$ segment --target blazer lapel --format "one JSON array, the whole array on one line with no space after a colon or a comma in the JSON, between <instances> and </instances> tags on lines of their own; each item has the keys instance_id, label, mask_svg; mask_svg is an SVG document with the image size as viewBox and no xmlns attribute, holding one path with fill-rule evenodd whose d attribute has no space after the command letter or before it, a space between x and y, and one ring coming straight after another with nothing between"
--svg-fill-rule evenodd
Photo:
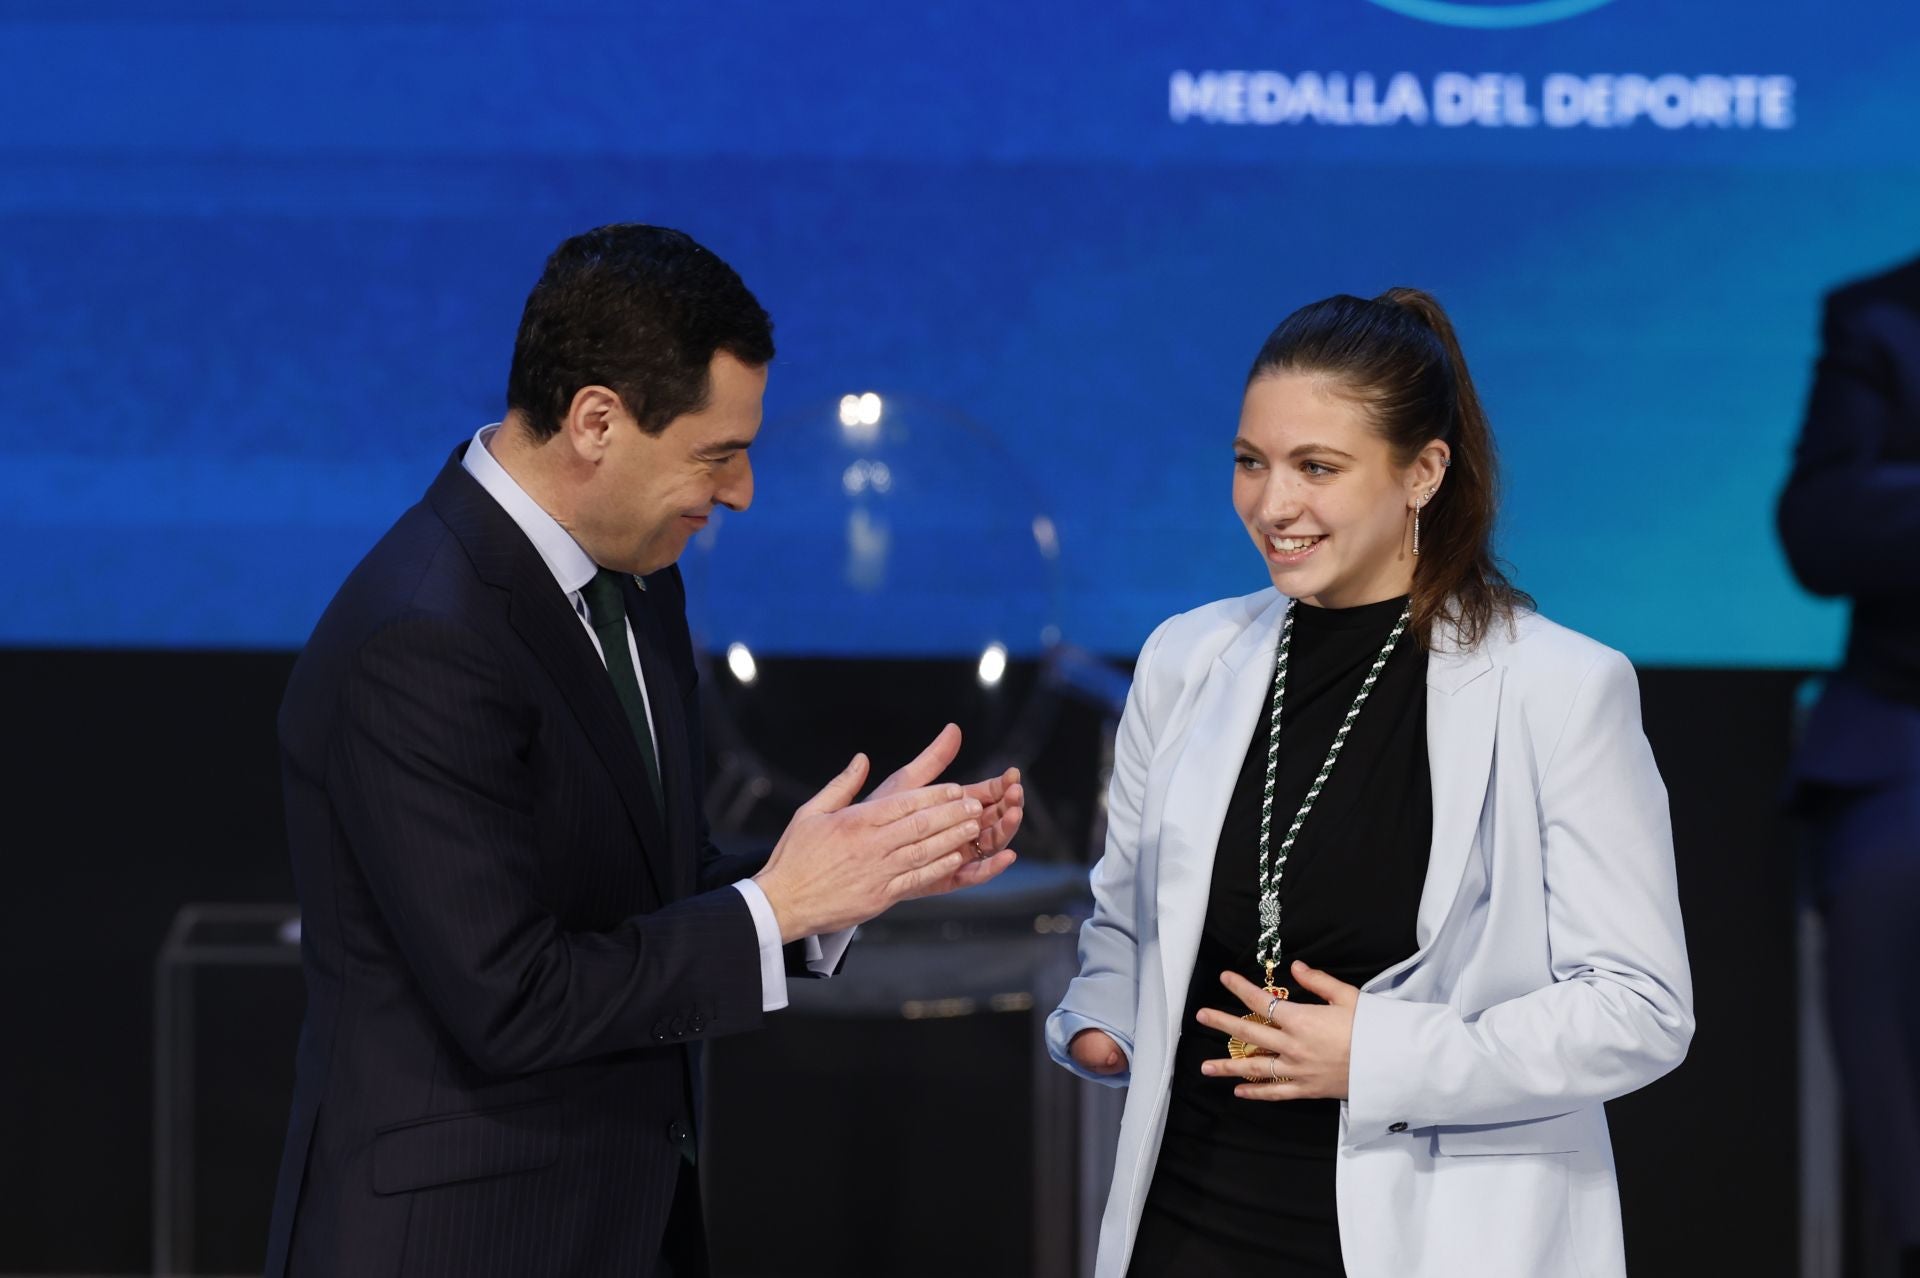
<instances>
[{"instance_id":1,"label":"blazer lapel","mask_svg":"<svg viewBox=\"0 0 1920 1278\"><path fill-rule=\"evenodd\" d=\"M1280 623L1289 601L1279 596L1214 660L1183 733L1184 743L1169 778L1158 840L1156 902L1167 1003L1176 1019L1185 1002L1211 887L1212 867L1224 817L1271 680Z\"/></svg>"},{"instance_id":2,"label":"blazer lapel","mask_svg":"<svg viewBox=\"0 0 1920 1278\"><path fill-rule=\"evenodd\" d=\"M671 843L644 774L645 764L601 659L559 586L535 555L532 567L511 595L510 621L549 673L614 780L615 786L645 849L648 872L663 903L670 900L671 876L663 871L662 861L671 861Z\"/></svg>"},{"instance_id":3,"label":"blazer lapel","mask_svg":"<svg viewBox=\"0 0 1920 1278\"><path fill-rule=\"evenodd\" d=\"M643 591L629 579L623 582L629 620L633 626L654 729L654 744L666 805L664 816L672 891L671 901L691 895L696 887L692 821L694 804L692 766L686 746L690 739L679 682L670 663L663 657L666 636L662 620L656 615L652 593Z\"/></svg>"},{"instance_id":4,"label":"blazer lapel","mask_svg":"<svg viewBox=\"0 0 1920 1278\"><path fill-rule=\"evenodd\" d=\"M1498 715L1501 679L1483 646L1461 651L1447 643L1443 634L1429 655L1427 681L1427 737L1433 820L1429 860L1416 920L1416 953L1365 983L1366 990L1378 989L1421 961L1454 908L1475 841L1489 783Z\"/></svg>"},{"instance_id":5,"label":"blazer lapel","mask_svg":"<svg viewBox=\"0 0 1920 1278\"><path fill-rule=\"evenodd\" d=\"M600 658L577 615L537 552L511 519L459 463L465 446L457 450L429 492L429 501L466 548L481 577L509 592L509 622L547 671L593 747L606 766L645 850L648 873L662 902L669 901L669 879L659 863L672 857L665 822L655 805L642 770L645 766Z\"/></svg>"}]
</instances>

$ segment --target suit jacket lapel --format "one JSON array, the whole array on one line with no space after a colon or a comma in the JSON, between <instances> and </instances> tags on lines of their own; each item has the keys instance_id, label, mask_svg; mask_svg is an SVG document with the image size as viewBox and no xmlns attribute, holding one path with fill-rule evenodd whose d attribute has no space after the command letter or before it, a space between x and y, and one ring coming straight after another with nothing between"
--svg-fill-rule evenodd
<instances>
[{"instance_id":1,"label":"suit jacket lapel","mask_svg":"<svg viewBox=\"0 0 1920 1278\"><path fill-rule=\"evenodd\" d=\"M670 901L692 895L695 887L692 760L687 757L688 732L679 681L665 655L666 633L650 592L642 592L630 579L623 581L628 617L633 626L654 729L655 753L661 772L662 792L666 800L665 825L669 852L669 877L673 890Z\"/></svg>"},{"instance_id":2,"label":"suit jacket lapel","mask_svg":"<svg viewBox=\"0 0 1920 1278\"><path fill-rule=\"evenodd\" d=\"M662 861L670 862L672 845L644 774L645 764L602 661L568 601L536 555L531 568L513 592L510 615L512 623L548 671L613 778L615 786L646 851L647 868L662 901L670 901L671 874L663 872Z\"/></svg>"},{"instance_id":3,"label":"suit jacket lapel","mask_svg":"<svg viewBox=\"0 0 1920 1278\"><path fill-rule=\"evenodd\" d=\"M1454 909L1475 842L1490 778L1502 680L1484 646L1460 651L1443 630L1429 655L1427 681L1427 736L1433 820L1428 866L1416 918L1416 953L1367 982L1364 988L1371 991L1389 983L1423 959Z\"/></svg>"},{"instance_id":4,"label":"suit jacket lapel","mask_svg":"<svg viewBox=\"0 0 1920 1278\"><path fill-rule=\"evenodd\" d=\"M1211 888L1212 868L1224 817L1271 680L1280 622L1289 601L1278 596L1213 663L1183 733L1184 743L1169 778L1157 852L1156 901L1167 1002L1175 1019L1184 1006Z\"/></svg>"},{"instance_id":5,"label":"suit jacket lapel","mask_svg":"<svg viewBox=\"0 0 1920 1278\"><path fill-rule=\"evenodd\" d=\"M458 449L428 494L431 503L466 548L482 578L509 591L509 622L548 672L593 747L606 766L646 853L647 870L662 901L669 901L670 876L662 871L661 861L671 861L671 844L643 772L645 766L605 669L580 620L534 548L511 519L459 463L465 447Z\"/></svg>"}]
</instances>

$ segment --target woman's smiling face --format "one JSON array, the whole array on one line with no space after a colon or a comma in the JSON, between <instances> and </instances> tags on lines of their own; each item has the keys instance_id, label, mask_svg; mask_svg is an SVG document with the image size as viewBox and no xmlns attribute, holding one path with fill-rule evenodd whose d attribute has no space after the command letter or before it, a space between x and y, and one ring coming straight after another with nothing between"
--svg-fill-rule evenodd
<instances>
[{"instance_id":1,"label":"woman's smiling face","mask_svg":"<svg viewBox=\"0 0 1920 1278\"><path fill-rule=\"evenodd\" d=\"M1414 560L1410 548L1411 512L1439 484L1446 444L1433 443L1410 465L1400 466L1359 402L1341 393L1334 381L1308 373L1284 372L1258 377L1246 390L1235 449L1234 506L1267 567L1274 585L1283 594L1317 607L1350 607L1396 597L1411 591Z\"/></svg>"}]
</instances>

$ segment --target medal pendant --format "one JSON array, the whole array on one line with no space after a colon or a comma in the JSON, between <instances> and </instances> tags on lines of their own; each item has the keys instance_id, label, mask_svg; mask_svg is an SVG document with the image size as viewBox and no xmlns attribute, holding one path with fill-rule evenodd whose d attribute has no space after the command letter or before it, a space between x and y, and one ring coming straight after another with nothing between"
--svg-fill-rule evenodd
<instances>
[{"instance_id":1,"label":"medal pendant","mask_svg":"<svg viewBox=\"0 0 1920 1278\"><path fill-rule=\"evenodd\" d=\"M1230 1039L1228 1049L1230 1056L1235 1059L1242 1059L1256 1054L1263 1050L1236 1036ZM1269 995L1282 1001L1287 1001L1288 991L1270 984L1265 988ZM1271 1025L1269 1017L1255 1013L1249 1013L1240 1018L1244 1021L1249 1021L1264 1025Z\"/></svg>"}]
</instances>

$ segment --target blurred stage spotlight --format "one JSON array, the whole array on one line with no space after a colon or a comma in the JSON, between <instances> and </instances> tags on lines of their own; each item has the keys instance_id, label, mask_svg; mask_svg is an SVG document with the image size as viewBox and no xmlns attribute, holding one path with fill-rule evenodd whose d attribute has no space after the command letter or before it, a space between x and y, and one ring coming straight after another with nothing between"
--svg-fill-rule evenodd
<instances>
[{"instance_id":1,"label":"blurred stage spotlight","mask_svg":"<svg viewBox=\"0 0 1920 1278\"><path fill-rule=\"evenodd\" d=\"M988 645L980 657L977 669L977 677L981 687L992 688L998 686L1006 673L1008 658L1007 649L997 642Z\"/></svg>"},{"instance_id":2,"label":"blurred stage spotlight","mask_svg":"<svg viewBox=\"0 0 1920 1278\"><path fill-rule=\"evenodd\" d=\"M883 413L883 402L877 393L867 392L860 394L848 394L842 397L839 406L839 418L844 436L850 443L858 445L875 443L879 436L879 427Z\"/></svg>"},{"instance_id":3,"label":"blurred stage spotlight","mask_svg":"<svg viewBox=\"0 0 1920 1278\"><path fill-rule=\"evenodd\" d=\"M737 642L729 645L726 651L726 661L728 668L738 682L744 685L752 685L757 677L757 667L751 651L743 644Z\"/></svg>"}]
</instances>

